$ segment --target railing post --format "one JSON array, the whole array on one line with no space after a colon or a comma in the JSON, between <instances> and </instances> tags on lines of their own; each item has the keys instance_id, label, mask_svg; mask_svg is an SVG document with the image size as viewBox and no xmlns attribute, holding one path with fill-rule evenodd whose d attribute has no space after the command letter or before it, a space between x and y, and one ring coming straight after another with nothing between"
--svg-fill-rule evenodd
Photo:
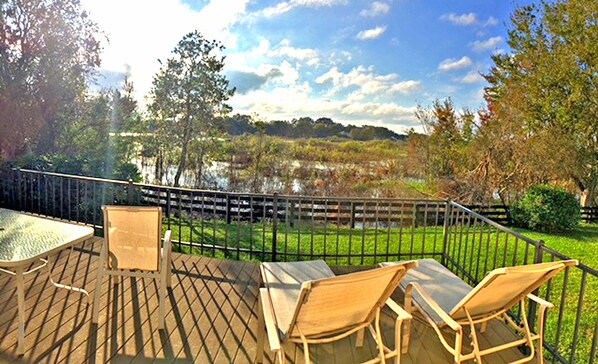
<instances>
[{"instance_id":1,"label":"railing post","mask_svg":"<svg viewBox=\"0 0 598 364\"><path fill-rule=\"evenodd\" d=\"M18 205L17 209L22 211L22 203L23 195L22 197L21 177L21 171L18 167L16 170L16 194L14 190L13 189L14 196L15 194L18 202L14 204L16 207L18 203Z\"/></svg>"},{"instance_id":2,"label":"railing post","mask_svg":"<svg viewBox=\"0 0 598 364\"><path fill-rule=\"evenodd\" d=\"M449 220L452 215L452 206L450 202L452 200L447 199L445 203L445 208L443 226L442 252L441 263L443 266L447 266L447 250L448 238Z\"/></svg>"},{"instance_id":3,"label":"railing post","mask_svg":"<svg viewBox=\"0 0 598 364\"><path fill-rule=\"evenodd\" d=\"M278 193L275 192L273 195L273 209L272 232L272 262L276 262L277 258L277 236L278 214Z\"/></svg>"},{"instance_id":4,"label":"railing post","mask_svg":"<svg viewBox=\"0 0 598 364\"><path fill-rule=\"evenodd\" d=\"M229 225L230 225L231 221L232 221L230 212L231 208L230 204L231 200L231 197L229 193L227 193L226 196L226 202L225 210L226 208L225 215L226 224Z\"/></svg>"},{"instance_id":5,"label":"railing post","mask_svg":"<svg viewBox=\"0 0 598 364\"><path fill-rule=\"evenodd\" d=\"M171 194L170 189L166 189L167 196L166 197L166 204L167 202L166 211L166 215L169 220L169 224L170 224L171 210ZM170 228L170 225L169 226Z\"/></svg>"},{"instance_id":6,"label":"railing post","mask_svg":"<svg viewBox=\"0 0 598 364\"><path fill-rule=\"evenodd\" d=\"M528 319L529 325L532 330L534 328L537 311L537 302L530 300L529 302ZM535 248L534 260L534 264L538 264L543 262L543 248L545 244L544 240L539 240ZM537 295L539 294L539 289L537 289L532 292L532 294Z\"/></svg>"},{"instance_id":7,"label":"railing post","mask_svg":"<svg viewBox=\"0 0 598 364\"><path fill-rule=\"evenodd\" d=\"M131 179L128 180L127 191L127 200L129 205L133 205L134 201L134 189L133 180Z\"/></svg>"}]
</instances>

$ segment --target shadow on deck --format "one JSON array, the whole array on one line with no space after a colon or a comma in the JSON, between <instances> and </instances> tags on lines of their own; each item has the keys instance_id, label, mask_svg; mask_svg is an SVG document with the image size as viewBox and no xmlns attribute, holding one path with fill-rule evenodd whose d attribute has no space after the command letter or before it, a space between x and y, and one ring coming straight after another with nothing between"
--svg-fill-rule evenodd
<instances>
[{"instance_id":1,"label":"shadow on deck","mask_svg":"<svg viewBox=\"0 0 598 364\"><path fill-rule=\"evenodd\" d=\"M14 280L5 275L0 275L0 361L35 363L130 363L156 362L161 363L252 363L256 353L257 319L258 265L254 263L224 260L173 253L173 288L169 290L165 331L158 331L158 312L157 287L153 280L127 277L117 284L113 279L103 281L99 325L91 324L91 306L85 296L52 287L44 270L26 276L26 354L22 357L16 357L17 329L17 301ZM67 251L62 253L53 261L53 279L68 282L73 280L73 285L86 288L93 297L101 239L94 239L75 251L69 260ZM441 345L434 331L424 323L422 317L416 317L412 326L412 337L409 353L402 356L403 363L451 363L452 359ZM321 363L348 363L372 359L378 351L369 336L362 348L355 348L355 335L333 344L311 346L312 358ZM481 342L483 348L489 341L495 344L510 340L515 334L501 322L491 322ZM502 363L524 357L517 349L487 357L485 363ZM388 343L392 343L394 318L387 312L382 325ZM303 362L302 349L298 346L286 348L288 359L293 362ZM272 362L273 357L266 347L265 362ZM347 272L346 268L337 268L337 273ZM397 294L397 301L402 302L401 297Z\"/></svg>"}]
</instances>

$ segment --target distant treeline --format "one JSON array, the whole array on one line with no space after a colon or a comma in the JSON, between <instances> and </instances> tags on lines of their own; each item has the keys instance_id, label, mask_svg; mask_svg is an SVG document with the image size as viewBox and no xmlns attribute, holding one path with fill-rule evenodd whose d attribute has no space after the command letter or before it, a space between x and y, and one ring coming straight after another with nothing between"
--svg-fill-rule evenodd
<instances>
[{"instance_id":1,"label":"distant treeline","mask_svg":"<svg viewBox=\"0 0 598 364\"><path fill-rule=\"evenodd\" d=\"M362 141L377 140L386 140L403 141L407 139L407 135L394 132L384 127L380 127L368 125L364 126L344 125L334 122L332 119L324 117L314 120L309 117L303 117L289 121L277 120L267 122L255 121L251 116L237 114L224 119L224 129L231 135L254 134L263 133L270 136L275 136L289 138L324 138L339 137Z\"/></svg>"}]
</instances>

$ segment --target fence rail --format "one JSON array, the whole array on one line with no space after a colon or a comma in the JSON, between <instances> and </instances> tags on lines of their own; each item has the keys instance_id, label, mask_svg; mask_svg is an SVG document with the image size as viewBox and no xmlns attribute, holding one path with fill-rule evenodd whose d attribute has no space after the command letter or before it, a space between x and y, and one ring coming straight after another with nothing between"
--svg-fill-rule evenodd
<instances>
[{"instance_id":1,"label":"fence rail","mask_svg":"<svg viewBox=\"0 0 598 364\"><path fill-rule=\"evenodd\" d=\"M158 205L164 210L164 229L173 230L174 248L180 251L241 260L284 261L323 259L334 265L372 265L384 261L433 257L471 284L478 284L488 271L498 267L568 259L564 255L501 225L508 222L507 208L480 206L465 207L451 201L403 199L343 198L252 194L183 189L69 175L22 170L2 170L0 174L0 206L94 226L100 235L103 227L101 205L109 204ZM591 294L598 291L598 272L590 267L580 265L553 279L536 293L555 304L555 309L549 313L546 326L546 358L554 363L595 362L598 343L598 299ZM536 325L536 307L532 302L524 313L517 309L511 313L516 320L526 314L532 326Z\"/></svg>"},{"instance_id":2,"label":"fence rail","mask_svg":"<svg viewBox=\"0 0 598 364\"><path fill-rule=\"evenodd\" d=\"M582 207L581 210L581 220L587 223L598 223L598 207Z\"/></svg>"}]
</instances>

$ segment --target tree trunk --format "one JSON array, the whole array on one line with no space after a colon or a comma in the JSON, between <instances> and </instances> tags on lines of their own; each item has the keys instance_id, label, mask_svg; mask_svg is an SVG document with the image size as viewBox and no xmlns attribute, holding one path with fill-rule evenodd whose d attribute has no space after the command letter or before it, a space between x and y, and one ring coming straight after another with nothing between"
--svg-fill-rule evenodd
<instances>
[{"instance_id":1,"label":"tree trunk","mask_svg":"<svg viewBox=\"0 0 598 364\"><path fill-rule=\"evenodd\" d=\"M174 180L174 187L180 187L180 183L179 183L181 175L186 168L187 160L188 145L188 141L184 140L182 148L180 160Z\"/></svg>"},{"instance_id":2,"label":"tree trunk","mask_svg":"<svg viewBox=\"0 0 598 364\"><path fill-rule=\"evenodd\" d=\"M158 151L156 158L155 169L155 174L154 172L155 177L155 181L157 181L160 185L162 180L163 174L163 156L161 151Z\"/></svg>"},{"instance_id":3,"label":"tree trunk","mask_svg":"<svg viewBox=\"0 0 598 364\"><path fill-rule=\"evenodd\" d=\"M586 189L581 192L580 199L580 203L581 207L588 207L592 205L593 200L594 196L593 191L589 189Z\"/></svg>"},{"instance_id":4,"label":"tree trunk","mask_svg":"<svg viewBox=\"0 0 598 364\"><path fill-rule=\"evenodd\" d=\"M196 187L201 188L203 187L202 183L203 177L204 165L203 161L204 155L205 153L204 148L200 148L200 154L198 157L198 166L196 174Z\"/></svg>"},{"instance_id":5,"label":"tree trunk","mask_svg":"<svg viewBox=\"0 0 598 364\"><path fill-rule=\"evenodd\" d=\"M187 116L185 122L185 126L181 154L176 174L174 180L174 187L180 187L180 178L182 174L185 170L187 166L187 161L188 147L191 137L191 122L189 112L189 105L187 108Z\"/></svg>"}]
</instances>

